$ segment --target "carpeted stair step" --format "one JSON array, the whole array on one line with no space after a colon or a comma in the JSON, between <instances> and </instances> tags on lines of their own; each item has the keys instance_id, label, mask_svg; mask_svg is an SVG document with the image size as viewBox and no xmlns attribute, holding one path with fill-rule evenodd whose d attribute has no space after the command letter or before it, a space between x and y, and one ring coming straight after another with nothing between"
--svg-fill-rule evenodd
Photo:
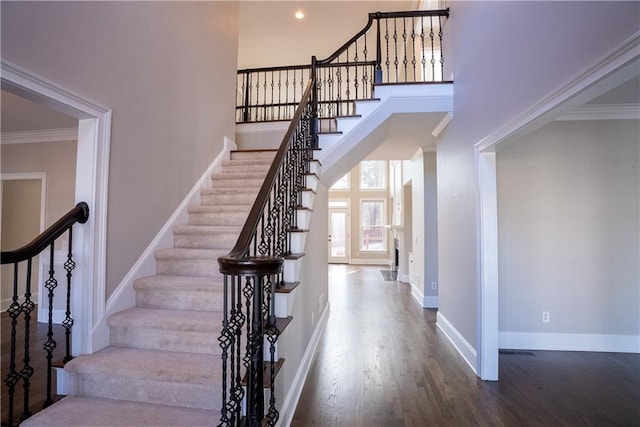
<instances>
[{"instance_id":1,"label":"carpeted stair step","mask_svg":"<svg viewBox=\"0 0 640 427\"><path fill-rule=\"evenodd\" d=\"M221 331L223 312L211 311L177 310L135 307L109 316L108 323L110 330L110 344L116 346L144 349L189 352L221 355L221 351L217 339Z\"/></svg>"},{"instance_id":2,"label":"carpeted stair step","mask_svg":"<svg viewBox=\"0 0 640 427\"><path fill-rule=\"evenodd\" d=\"M260 172L266 174L271 166L272 160L266 159L246 159L244 160L226 160L222 162L221 171L225 173L229 172L234 173L240 173L249 171L252 172Z\"/></svg>"},{"instance_id":3,"label":"carpeted stair step","mask_svg":"<svg viewBox=\"0 0 640 427\"><path fill-rule=\"evenodd\" d=\"M110 346L88 356L78 356L66 364L64 368L69 375L70 394L132 401L211 410L219 410L221 406L221 371L220 356L204 354L168 351L149 350Z\"/></svg>"},{"instance_id":4,"label":"carpeted stair step","mask_svg":"<svg viewBox=\"0 0 640 427\"><path fill-rule=\"evenodd\" d=\"M218 411L177 407L164 405L151 404L95 397L69 396L47 408L19 424L25 427L121 427L179 426L202 427L214 425L220 416Z\"/></svg>"},{"instance_id":5,"label":"carpeted stair step","mask_svg":"<svg viewBox=\"0 0 640 427\"><path fill-rule=\"evenodd\" d=\"M217 249L198 249L170 248L168 249L161 249L155 252L156 264L156 273L176 276L191 276L217 278L222 280L223 276L219 271L217 260L220 256L226 255L229 251Z\"/></svg>"},{"instance_id":6,"label":"carpeted stair step","mask_svg":"<svg viewBox=\"0 0 640 427\"><path fill-rule=\"evenodd\" d=\"M240 226L244 225L250 209L250 205L242 205L238 206L228 205L229 206L221 205L195 205L188 208L190 225L233 225Z\"/></svg>"},{"instance_id":7,"label":"carpeted stair step","mask_svg":"<svg viewBox=\"0 0 640 427\"><path fill-rule=\"evenodd\" d=\"M241 230L241 226L228 226L216 225L212 226L194 225L181 225L174 227L173 231L174 237L174 247L179 248L220 249L230 250L236 242L239 234Z\"/></svg>"},{"instance_id":8,"label":"carpeted stair step","mask_svg":"<svg viewBox=\"0 0 640 427\"><path fill-rule=\"evenodd\" d=\"M204 205L245 205L249 206L252 205L256 198L259 188L205 188L201 190L201 203Z\"/></svg>"},{"instance_id":9,"label":"carpeted stair step","mask_svg":"<svg viewBox=\"0 0 640 427\"><path fill-rule=\"evenodd\" d=\"M278 150L272 149L266 150L239 150L230 152L230 156L231 160L254 160L258 159L269 160L273 160Z\"/></svg>"},{"instance_id":10,"label":"carpeted stair step","mask_svg":"<svg viewBox=\"0 0 640 427\"><path fill-rule=\"evenodd\" d=\"M136 280L133 285L136 295L136 306L148 308L181 309L202 310L221 311L223 286L222 281L207 277L178 276L164 275L157 275L140 278Z\"/></svg>"}]
</instances>

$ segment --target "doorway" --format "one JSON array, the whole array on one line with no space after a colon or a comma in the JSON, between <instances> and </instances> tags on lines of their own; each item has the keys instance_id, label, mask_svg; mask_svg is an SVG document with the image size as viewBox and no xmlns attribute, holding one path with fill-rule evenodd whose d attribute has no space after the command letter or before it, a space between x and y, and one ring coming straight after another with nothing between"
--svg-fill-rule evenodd
<instances>
[{"instance_id":1,"label":"doorway","mask_svg":"<svg viewBox=\"0 0 640 427\"><path fill-rule=\"evenodd\" d=\"M349 243L350 239L350 234L348 230L350 222L350 211L348 205L348 201L333 201L333 203L343 204L347 207L329 207L328 254L328 262L334 264L349 264L350 247ZM330 201L330 206L333 204Z\"/></svg>"}]
</instances>

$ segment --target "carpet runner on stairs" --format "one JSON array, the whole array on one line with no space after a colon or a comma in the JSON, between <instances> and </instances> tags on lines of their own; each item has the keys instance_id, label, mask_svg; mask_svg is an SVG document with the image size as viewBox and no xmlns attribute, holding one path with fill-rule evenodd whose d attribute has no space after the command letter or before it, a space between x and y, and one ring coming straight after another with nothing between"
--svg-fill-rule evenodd
<instances>
[{"instance_id":1,"label":"carpet runner on stairs","mask_svg":"<svg viewBox=\"0 0 640 427\"><path fill-rule=\"evenodd\" d=\"M222 317L222 275L218 272L217 258L228 253L234 244L273 159L274 151L234 152L231 159L222 163L222 172L212 175L212 187L201 189L201 204L189 207L189 224L173 227L174 247L156 251L156 275L137 279L134 284L136 307L113 315L108 319L111 345L91 355L79 356L66 364L64 369L68 373L71 395L26 420L22 426L120 426L217 425L221 403L221 358L217 338L220 334Z\"/></svg>"}]
</instances>

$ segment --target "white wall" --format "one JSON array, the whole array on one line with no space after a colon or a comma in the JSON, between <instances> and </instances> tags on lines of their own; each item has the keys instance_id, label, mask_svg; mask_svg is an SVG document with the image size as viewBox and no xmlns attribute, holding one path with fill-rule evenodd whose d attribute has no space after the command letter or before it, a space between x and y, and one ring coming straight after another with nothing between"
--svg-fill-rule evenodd
<instances>
[{"instance_id":1,"label":"white wall","mask_svg":"<svg viewBox=\"0 0 640 427\"><path fill-rule=\"evenodd\" d=\"M453 120L441 135L438 144L438 237L439 311L472 347L477 347L477 324L478 261L476 207L476 176L473 145L536 102L553 93L638 30L639 2L449 2L451 16L445 28L447 77L452 71L455 83L454 100L455 112Z\"/></svg>"},{"instance_id":2,"label":"white wall","mask_svg":"<svg viewBox=\"0 0 640 427\"><path fill-rule=\"evenodd\" d=\"M182 199L222 148L224 136L234 137L234 98L237 57L238 5L234 2L1 2L1 44L3 58L113 110L112 118L107 235L106 291L109 296Z\"/></svg>"},{"instance_id":3,"label":"white wall","mask_svg":"<svg viewBox=\"0 0 640 427\"><path fill-rule=\"evenodd\" d=\"M640 225L640 171L639 167L640 139L640 126L637 120L554 122L520 140L499 147L497 158L499 233L500 331L514 333L553 333L609 335L640 335L640 289L638 236ZM542 323L541 311L550 312L550 323Z\"/></svg>"}]
</instances>

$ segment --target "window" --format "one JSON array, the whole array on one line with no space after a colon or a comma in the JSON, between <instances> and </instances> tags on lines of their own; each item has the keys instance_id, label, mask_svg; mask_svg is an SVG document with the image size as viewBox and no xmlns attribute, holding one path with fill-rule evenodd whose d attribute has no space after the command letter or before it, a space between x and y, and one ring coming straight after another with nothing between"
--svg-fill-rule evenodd
<instances>
[{"instance_id":1,"label":"window","mask_svg":"<svg viewBox=\"0 0 640 427\"><path fill-rule=\"evenodd\" d=\"M386 212L385 200L382 199L378 200L363 200L361 201L360 246L360 251L368 251L387 252L386 233L383 226L385 222Z\"/></svg>"},{"instance_id":2,"label":"window","mask_svg":"<svg viewBox=\"0 0 640 427\"><path fill-rule=\"evenodd\" d=\"M338 180L330 189L331 190L349 190L350 188L350 174L348 171L348 173Z\"/></svg>"},{"instance_id":3,"label":"window","mask_svg":"<svg viewBox=\"0 0 640 427\"><path fill-rule=\"evenodd\" d=\"M386 161L364 161L360 163L360 189L367 190L384 190L386 187Z\"/></svg>"}]
</instances>

